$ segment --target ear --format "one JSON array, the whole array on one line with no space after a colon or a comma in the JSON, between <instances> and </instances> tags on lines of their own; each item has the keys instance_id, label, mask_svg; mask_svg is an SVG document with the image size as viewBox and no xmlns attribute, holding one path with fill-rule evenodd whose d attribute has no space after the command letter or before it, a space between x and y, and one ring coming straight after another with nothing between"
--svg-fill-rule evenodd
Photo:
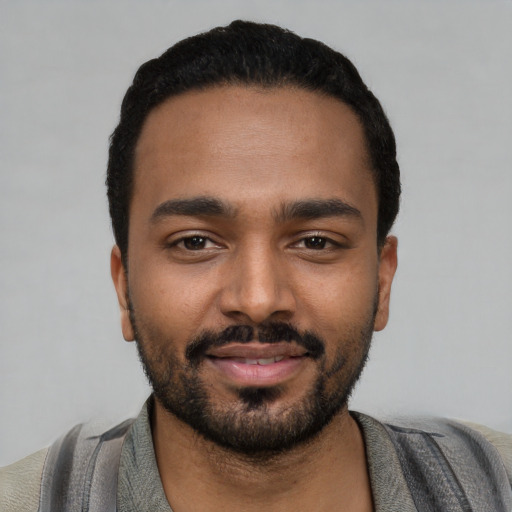
<instances>
[{"instance_id":1,"label":"ear","mask_svg":"<svg viewBox=\"0 0 512 512\"><path fill-rule=\"evenodd\" d=\"M132 326L129 313L128 292L127 274L122 261L121 252L118 246L116 244L111 251L111 275L116 291L120 309L121 321L121 327L124 339L127 341L132 341L135 339L133 326Z\"/></svg>"},{"instance_id":2,"label":"ear","mask_svg":"<svg viewBox=\"0 0 512 512\"><path fill-rule=\"evenodd\" d=\"M387 324L389 316L389 308L391 287L397 266L397 249L398 241L396 237L392 236L388 236L381 250L379 258L379 265L378 276L379 288L378 307L373 330L378 331L384 329Z\"/></svg>"}]
</instances>

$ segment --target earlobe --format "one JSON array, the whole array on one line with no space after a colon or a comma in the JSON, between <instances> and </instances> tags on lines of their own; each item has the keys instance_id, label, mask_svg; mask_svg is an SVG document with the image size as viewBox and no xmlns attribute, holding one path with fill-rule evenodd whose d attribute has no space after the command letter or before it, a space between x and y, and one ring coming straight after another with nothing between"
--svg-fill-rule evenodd
<instances>
[{"instance_id":1,"label":"earlobe","mask_svg":"<svg viewBox=\"0 0 512 512\"><path fill-rule=\"evenodd\" d=\"M398 241L395 236L388 236L381 250L379 260L379 269L378 274L379 288L378 307L373 330L378 331L384 329L387 324L389 316L389 308L391 287L397 266L397 249Z\"/></svg>"},{"instance_id":2,"label":"earlobe","mask_svg":"<svg viewBox=\"0 0 512 512\"><path fill-rule=\"evenodd\" d=\"M111 275L116 291L120 309L121 323L121 327L124 339L127 341L134 341L134 332L130 317L128 297L128 289L127 276L122 259L119 247L115 245L112 250L111 255Z\"/></svg>"}]
</instances>

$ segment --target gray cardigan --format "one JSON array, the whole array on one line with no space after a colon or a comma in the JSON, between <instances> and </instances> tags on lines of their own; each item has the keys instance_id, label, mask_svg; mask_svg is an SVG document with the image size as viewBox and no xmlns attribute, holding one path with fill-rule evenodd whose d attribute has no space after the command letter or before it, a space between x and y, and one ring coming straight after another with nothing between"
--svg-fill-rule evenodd
<instances>
[{"instance_id":1,"label":"gray cardigan","mask_svg":"<svg viewBox=\"0 0 512 512\"><path fill-rule=\"evenodd\" d=\"M397 421L383 423L369 416L352 412L362 430L366 446L367 460L376 512L479 511L512 512L512 435L499 433L485 427L464 424L443 420L421 419ZM146 403L136 421L128 421L101 435L94 435L88 426L75 428L51 447L0 470L0 511L5 512L57 512L59 506L67 512L87 510L91 512L113 510L120 512L172 512L164 493L156 464Z\"/></svg>"}]
</instances>

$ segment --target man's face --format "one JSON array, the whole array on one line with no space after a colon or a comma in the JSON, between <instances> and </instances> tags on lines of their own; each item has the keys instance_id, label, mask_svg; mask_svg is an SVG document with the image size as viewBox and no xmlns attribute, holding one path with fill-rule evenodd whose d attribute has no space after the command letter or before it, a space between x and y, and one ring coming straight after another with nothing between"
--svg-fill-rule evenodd
<instances>
[{"instance_id":1,"label":"man's face","mask_svg":"<svg viewBox=\"0 0 512 512\"><path fill-rule=\"evenodd\" d=\"M346 411L346 401L367 357L372 331L382 329L387 321L389 293L396 262L396 240L390 239L379 254L376 243L377 196L359 120L347 106L335 99L292 88L263 89L230 86L183 94L167 101L149 113L136 148L134 189L129 222L128 269L125 277L118 249L113 249L112 271L122 309L122 331L127 340L137 339L144 366L154 389L157 403L209 439L235 450L251 454L288 448L318 433L339 412Z\"/></svg>"}]
</instances>

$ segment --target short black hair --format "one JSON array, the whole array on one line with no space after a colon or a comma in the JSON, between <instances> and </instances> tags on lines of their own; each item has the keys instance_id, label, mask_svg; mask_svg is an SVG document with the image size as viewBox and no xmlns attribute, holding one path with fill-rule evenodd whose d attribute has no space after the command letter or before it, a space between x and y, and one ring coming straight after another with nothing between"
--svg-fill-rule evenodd
<instances>
[{"instance_id":1,"label":"short black hair","mask_svg":"<svg viewBox=\"0 0 512 512\"><path fill-rule=\"evenodd\" d=\"M336 98L349 106L358 117L363 127L378 195L377 244L382 245L398 213L401 188L394 133L380 103L363 82L356 68L345 56L316 40L300 37L292 32L277 26L237 20L224 27L220 27L180 41L157 58L148 61L139 68L122 102L120 120L111 137L106 185L114 236L126 265L128 244L129 212L133 189L135 148L145 120L151 110L169 98L191 90L201 90L220 85L254 85L266 88L292 86Z\"/></svg>"}]
</instances>

